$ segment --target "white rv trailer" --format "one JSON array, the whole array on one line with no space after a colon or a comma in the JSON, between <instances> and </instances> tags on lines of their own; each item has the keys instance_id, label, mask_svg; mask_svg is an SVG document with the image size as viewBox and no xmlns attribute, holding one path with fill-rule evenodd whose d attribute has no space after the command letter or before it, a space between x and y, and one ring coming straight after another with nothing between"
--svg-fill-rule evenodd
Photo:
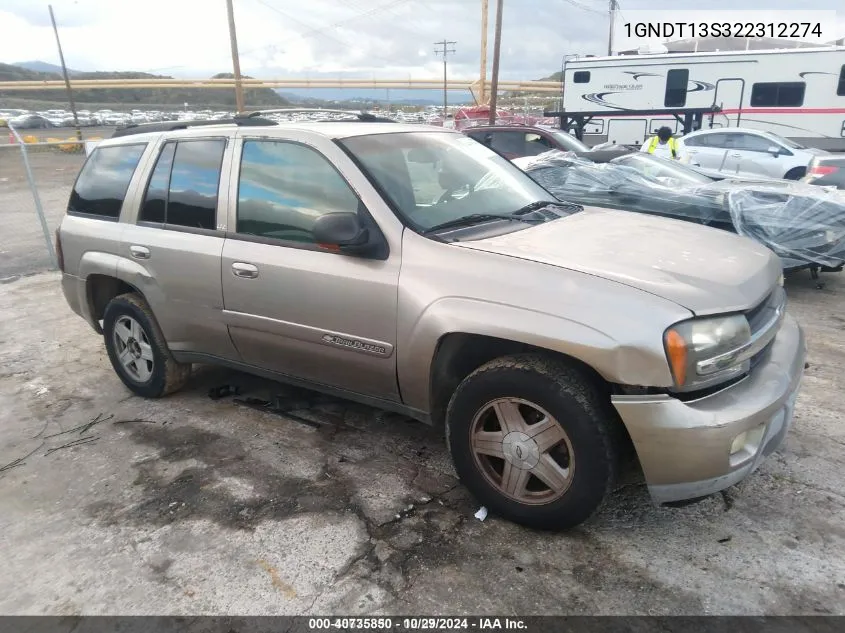
<instances>
[{"instance_id":1,"label":"white rv trailer","mask_svg":"<svg viewBox=\"0 0 845 633\"><path fill-rule=\"evenodd\" d=\"M745 51L629 55L567 59L563 69L563 110L567 116L582 114L590 121L584 128L584 140L592 144L610 141L620 144L639 143L661 126L666 125L679 133L679 121L669 113L692 109L720 107L721 113L703 116L702 127L748 127L770 131L798 142L825 149L845 151L845 46Z\"/></svg>"}]
</instances>

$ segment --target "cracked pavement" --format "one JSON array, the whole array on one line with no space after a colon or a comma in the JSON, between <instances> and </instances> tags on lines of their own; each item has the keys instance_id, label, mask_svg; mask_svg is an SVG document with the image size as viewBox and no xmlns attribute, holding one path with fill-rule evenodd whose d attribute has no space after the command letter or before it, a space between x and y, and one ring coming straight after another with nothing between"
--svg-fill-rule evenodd
<instances>
[{"instance_id":1,"label":"cracked pavement","mask_svg":"<svg viewBox=\"0 0 845 633\"><path fill-rule=\"evenodd\" d=\"M653 507L636 472L630 469L599 515L571 533L551 534L524 529L492 516L482 523L472 516L478 507L455 478L440 432L402 417L218 368L199 367L185 391L157 402L131 396L113 373L100 338L66 307L54 272L0 284L0 415L3 427L0 460L0 496L0 614L313 614L318 613L423 614L845 614L845 485L843 373L845 358L844 277L830 274L822 291L803 274L787 281L791 310L808 330L811 363L797 404L795 425L784 446L741 486L679 510ZM258 410L238 403L243 396L271 400L280 395L283 413ZM210 389L224 385L237 386L241 394L209 398Z\"/></svg>"}]
</instances>

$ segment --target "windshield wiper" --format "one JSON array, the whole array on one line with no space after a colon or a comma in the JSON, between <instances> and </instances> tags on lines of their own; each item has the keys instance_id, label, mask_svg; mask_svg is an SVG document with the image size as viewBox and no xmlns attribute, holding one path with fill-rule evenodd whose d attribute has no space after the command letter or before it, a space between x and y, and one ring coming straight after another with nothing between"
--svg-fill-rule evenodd
<instances>
[{"instance_id":1,"label":"windshield wiper","mask_svg":"<svg viewBox=\"0 0 845 633\"><path fill-rule=\"evenodd\" d=\"M477 213L464 216L435 225L423 231L423 234L429 234L441 230L451 228L455 228L463 226L469 226L476 223L499 220L519 221L526 222L528 221L514 215L503 215L495 214Z\"/></svg>"},{"instance_id":2,"label":"windshield wiper","mask_svg":"<svg viewBox=\"0 0 845 633\"><path fill-rule=\"evenodd\" d=\"M537 201L528 204L512 213L509 217L520 218L520 217L547 207L560 207L560 208L572 211L583 211L583 206L573 203L558 200L556 201Z\"/></svg>"}]
</instances>

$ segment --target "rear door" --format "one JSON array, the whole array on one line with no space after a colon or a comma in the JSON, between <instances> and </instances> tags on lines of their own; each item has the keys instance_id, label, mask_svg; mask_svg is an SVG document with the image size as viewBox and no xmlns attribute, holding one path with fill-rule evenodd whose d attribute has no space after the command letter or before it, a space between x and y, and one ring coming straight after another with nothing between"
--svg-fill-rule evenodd
<instances>
[{"instance_id":1,"label":"rear door","mask_svg":"<svg viewBox=\"0 0 845 633\"><path fill-rule=\"evenodd\" d=\"M788 170L785 163L786 159L784 155L773 155L769 149L778 145L768 138L755 134L740 132L728 134L728 157L723 171L752 176L764 176L776 178L782 178Z\"/></svg>"},{"instance_id":2,"label":"rear door","mask_svg":"<svg viewBox=\"0 0 845 633\"><path fill-rule=\"evenodd\" d=\"M283 138L242 137L239 141L230 193L230 225L223 251L222 272L225 313L231 336L244 363L326 386L398 401L395 358L400 250L391 250L386 260L366 259L330 251L315 242L312 230L316 217L333 212L354 212L370 217L349 178L364 179L350 159L332 141L291 129Z\"/></svg>"},{"instance_id":3,"label":"rear door","mask_svg":"<svg viewBox=\"0 0 845 633\"><path fill-rule=\"evenodd\" d=\"M148 301L171 349L230 359L237 356L222 318L223 302L220 272L224 233L217 224L225 221L228 176L232 153L232 142L225 136L185 138L161 142L135 218L126 226L122 241L124 278L132 279Z\"/></svg>"}]
</instances>

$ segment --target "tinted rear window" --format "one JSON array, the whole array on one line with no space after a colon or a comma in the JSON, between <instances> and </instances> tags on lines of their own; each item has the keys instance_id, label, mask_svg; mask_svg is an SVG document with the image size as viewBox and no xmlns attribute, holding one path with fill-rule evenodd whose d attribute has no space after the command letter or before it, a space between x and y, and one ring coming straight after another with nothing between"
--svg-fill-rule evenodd
<instances>
[{"instance_id":1,"label":"tinted rear window","mask_svg":"<svg viewBox=\"0 0 845 633\"><path fill-rule=\"evenodd\" d=\"M213 140L179 141L176 148L170 179L169 192L166 209L166 224L214 230L216 226L216 212L221 165L226 143L222 138Z\"/></svg>"},{"instance_id":2,"label":"tinted rear window","mask_svg":"<svg viewBox=\"0 0 845 633\"><path fill-rule=\"evenodd\" d=\"M171 142L166 144L158 158L149 182L140 214L139 220L158 223L164 223L166 219L166 205L171 171L176 144Z\"/></svg>"},{"instance_id":3,"label":"tinted rear window","mask_svg":"<svg viewBox=\"0 0 845 633\"><path fill-rule=\"evenodd\" d=\"M92 215L114 220L118 219L129 184L146 147L146 143L96 148L86 162L73 188L68 205L68 213Z\"/></svg>"}]
</instances>

